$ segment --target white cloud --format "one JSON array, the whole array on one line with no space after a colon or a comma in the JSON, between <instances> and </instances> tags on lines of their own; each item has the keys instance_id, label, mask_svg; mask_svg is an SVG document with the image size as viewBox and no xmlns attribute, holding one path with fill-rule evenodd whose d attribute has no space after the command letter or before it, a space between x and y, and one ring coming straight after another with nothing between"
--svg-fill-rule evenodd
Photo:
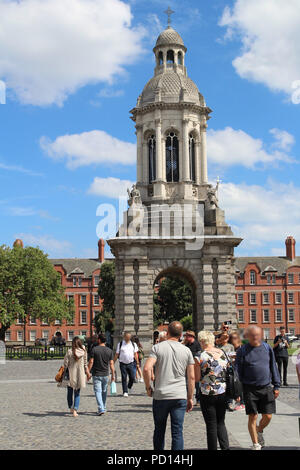
<instances>
[{"instance_id":1,"label":"white cloud","mask_svg":"<svg viewBox=\"0 0 300 470\"><path fill-rule=\"evenodd\" d=\"M235 228L236 234L246 238L241 247L247 246L262 245L268 250L271 250L271 244L278 241L283 243L287 235L291 235L300 240L300 187L293 184L282 184L270 180L265 187L257 185L237 184L229 183L220 185L220 205L225 211L226 218Z\"/></svg>"},{"instance_id":2,"label":"white cloud","mask_svg":"<svg viewBox=\"0 0 300 470\"><path fill-rule=\"evenodd\" d=\"M49 139L45 137L40 138L40 144L43 150L52 158L58 160L66 160L67 167L72 169L93 164L97 165L110 164L118 164L127 165L134 164L136 160L136 145L131 143L125 142L113 137L105 132L98 130L86 132L80 134L66 135L58 137L53 142Z\"/></svg>"},{"instance_id":3,"label":"white cloud","mask_svg":"<svg viewBox=\"0 0 300 470\"><path fill-rule=\"evenodd\" d=\"M6 213L11 216L21 217L25 217L38 216L42 218L54 221L60 220L58 218L51 216L47 210L38 209L32 208L34 207L18 206L10 206L6 208Z\"/></svg>"},{"instance_id":4,"label":"white cloud","mask_svg":"<svg viewBox=\"0 0 300 470\"><path fill-rule=\"evenodd\" d=\"M289 95L292 101L296 103L292 96L298 92L292 89L296 81L300 79L300 15L299 0L235 0L234 6L225 8L220 24L227 28L226 38L240 38L243 46L240 55L234 59L233 64L237 72L241 77L256 82L263 83L273 91L282 91Z\"/></svg>"},{"instance_id":5,"label":"white cloud","mask_svg":"<svg viewBox=\"0 0 300 470\"><path fill-rule=\"evenodd\" d=\"M25 245L33 246L38 247L45 251L52 256L56 256L65 255L70 252L71 244L69 241L58 240L53 237L49 235L43 235L37 236L33 234L27 233L20 233L14 236L18 238L22 239Z\"/></svg>"},{"instance_id":6,"label":"white cloud","mask_svg":"<svg viewBox=\"0 0 300 470\"><path fill-rule=\"evenodd\" d=\"M0 16L1 20L0 41L0 77L4 79L8 89L12 89L17 98L24 104L43 105L62 104L70 94L85 85L101 82L111 82L115 76L124 73L124 67L136 60L142 51L141 42L145 32L141 29L135 29L131 27L132 18L130 6L119 0L0 0Z\"/></svg>"},{"instance_id":7,"label":"white cloud","mask_svg":"<svg viewBox=\"0 0 300 470\"><path fill-rule=\"evenodd\" d=\"M261 139L254 138L242 130L236 130L229 127L222 130L209 130L207 134L208 146L208 159L209 161L224 167L235 165L242 165L248 168L254 168L259 164L269 164L281 161L286 162L294 161L288 153L294 143L294 137L286 131L275 129L270 130L275 140L269 151L264 143Z\"/></svg>"},{"instance_id":8,"label":"white cloud","mask_svg":"<svg viewBox=\"0 0 300 470\"><path fill-rule=\"evenodd\" d=\"M93 182L88 190L88 194L107 197L117 199L123 196L127 196L127 188L131 188L134 182L127 180L122 180L118 178L110 177L107 178L95 177Z\"/></svg>"},{"instance_id":9,"label":"white cloud","mask_svg":"<svg viewBox=\"0 0 300 470\"><path fill-rule=\"evenodd\" d=\"M2 163L0 163L0 169L8 171L17 172L29 175L30 176L44 176L43 174L35 172L29 169L23 168L22 166L16 165L9 165Z\"/></svg>"}]
</instances>

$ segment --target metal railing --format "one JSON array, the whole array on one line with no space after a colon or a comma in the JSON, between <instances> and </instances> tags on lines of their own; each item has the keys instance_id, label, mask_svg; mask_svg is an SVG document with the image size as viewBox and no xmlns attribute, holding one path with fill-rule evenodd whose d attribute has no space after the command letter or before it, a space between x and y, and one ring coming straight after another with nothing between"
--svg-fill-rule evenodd
<instances>
[{"instance_id":1,"label":"metal railing","mask_svg":"<svg viewBox=\"0 0 300 470\"><path fill-rule=\"evenodd\" d=\"M34 359L38 360L57 359L63 358L69 348L66 346L49 346L45 347L41 346L6 346L6 359Z\"/></svg>"}]
</instances>

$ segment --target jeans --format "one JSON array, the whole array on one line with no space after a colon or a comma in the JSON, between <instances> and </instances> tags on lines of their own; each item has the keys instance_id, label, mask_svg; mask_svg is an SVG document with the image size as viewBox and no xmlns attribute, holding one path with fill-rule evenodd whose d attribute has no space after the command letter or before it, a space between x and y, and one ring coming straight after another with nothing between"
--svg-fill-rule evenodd
<instances>
[{"instance_id":1,"label":"jeans","mask_svg":"<svg viewBox=\"0 0 300 470\"><path fill-rule=\"evenodd\" d=\"M183 425L187 402L185 399L171 399L169 400L153 400L153 410L154 424L155 426L153 440L154 450L164 450L165 440L165 434L168 417L170 413L171 419L172 449L173 450L183 450L184 446L183 433Z\"/></svg>"},{"instance_id":2,"label":"jeans","mask_svg":"<svg viewBox=\"0 0 300 470\"><path fill-rule=\"evenodd\" d=\"M97 403L98 405L98 413L102 413L106 412L106 406L107 392L109 377L107 376L93 376L93 385Z\"/></svg>"},{"instance_id":3,"label":"jeans","mask_svg":"<svg viewBox=\"0 0 300 470\"><path fill-rule=\"evenodd\" d=\"M276 356L278 357L275 357L277 364L281 381L282 381L282 365L283 367L283 383L286 384L287 382L287 378L288 360L290 358L286 357L282 357Z\"/></svg>"},{"instance_id":4,"label":"jeans","mask_svg":"<svg viewBox=\"0 0 300 470\"><path fill-rule=\"evenodd\" d=\"M123 393L128 393L128 389L131 389L135 380L135 375L136 371L134 367L134 362L127 364L120 362L120 367L122 379L122 385ZM127 375L129 376L129 380L127 385Z\"/></svg>"},{"instance_id":5,"label":"jeans","mask_svg":"<svg viewBox=\"0 0 300 470\"><path fill-rule=\"evenodd\" d=\"M79 407L80 399L80 389L75 390L72 388L68 386L67 389L67 400L69 409L73 409L77 411ZM74 396L74 406L73 403L73 394Z\"/></svg>"},{"instance_id":6,"label":"jeans","mask_svg":"<svg viewBox=\"0 0 300 470\"><path fill-rule=\"evenodd\" d=\"M222 450L229 450L229 444L227 432L225 424L225 418L227 402L226 394L225 393L218 395L205 395L201 393L200 396L200 400L202 412L205 421L207 434L207 444L208 450L217 450L217 442L219 441L220 446Z\"/></svg>"}]
</instances>

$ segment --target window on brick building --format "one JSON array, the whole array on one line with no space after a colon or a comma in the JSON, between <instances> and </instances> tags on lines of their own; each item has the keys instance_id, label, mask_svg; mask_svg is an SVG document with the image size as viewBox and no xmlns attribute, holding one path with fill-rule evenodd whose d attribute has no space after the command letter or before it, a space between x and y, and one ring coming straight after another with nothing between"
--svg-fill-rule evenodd
<instances>
[{"instance_id":1,"label":"window on brick building","mask_svg":"<svg viewBox=\"0 0 300 470\"><path fill-rule=\"evenodd\" d=\"M263 293L263 303L265 304L269 304L269 293Z\"/></svg>"},{"instance_id":2,"label":"window on brick building","mask_svg":"<svg viewBox=\"0 0 300 470\"><path fill-rule=\"evenodd\" d=\"M275 293L275 303L277 304L281 304L282 302L282 294L280 293Z\"/></svg>"},{"instance_id":3,"label":"window on brick building","mask_svg":"<svg viewBox=\"0 0 300 470\"><path fill-rule=\"evenodd\" d=\"M243 310L239 310L238 313L238 322L240 323L244 323L244 312Z\"/></svg>"},{"instance_id":4,"label":"window on brick building","mask_svg":"<svg viewBox=\"0 0 300 470\"><path fill-rule=\"evenodd\" d=\"M32 316L30 316L30 324L35 325L36 323L36 318Z\"/></svg>"},{"instance_id":5,"label":"window on brick building","mask_svg":"<svg viewBox=\"0 0 300 470\"><path fill-rule=\"evenodd\" d=\"M276 274L273 274L272 277L272 283L275 284L276 284Z\"/></svg>"},{"instance_id":6,"label":"window on brick building","mask_svg":"<svg viewBox=\"0 0 300 470\"><path fill-rule=\"evenodd\" d=\"M73 330L69 330L67 333L68 341L72 341L74 337L74 332Z\"/></svg>"},{"instance_id":7,"label":"window on brick building","mask_svg":"<svg viewBox=\"0 0 300 470\"><path fill-rule=\"evenodd\" d=\"M11 333L8 329L5 333L5 341L11 341Z\"/></svg>"},{"instance_id":8,"label":"window on brick building","mask_svg":"<svg viewBox=\"0 0 300 470\"><path fill-rule=\"evenodd\" d=\"M86 337L87 335L87 331L85 330L81 330L80 333L80 335Z\"/></svg>"},{"instance_id":9,"label":"window on brick building","mask_svg":"<svg viewBox=\"0 0 300 470\"><path fill-rule=\"evenodd\" d=\"M76 287L77 283L77 281L76 277L73 277L73 287Z\"/></svg>"},{"instance_id":10,"label":"window on brick building","mask_svg":"<svg viewBox=\"0 0 300 470\"><path fill-rule=\"evenodd\" d=\"M255 285L256 283L256 275L255 271L250 271L250 285Z\"/></svg>"},{"instance_id":11,"label":"window on brick building","mask_svg":"<svg viewBox=\"0 0 300 470\"><path fill-rule=\"evenodd\" d=\"M29 335L29 340L32 342L36 340L36 330L30 330Z\"/></svg>"},{"instance_id":12,"label":"window on brick building","mask_svg":"<svg viewBox=\"0 0 300 470\"><path fill-rule=\"evenodd\" d=\"M239 305L243 305L243 293L238 293L237 296L237 302Z\"/></svg>"},{"instance_id":13,"label":"window on brick building","mask_svg":"<svg viewBox=\"0 0 300 470\"><path fill-rule=\"evenodd\" d=\"M272 279L270 274L268 274L267 277L267 284L271 284L271 279Z\"/></svg>"},{"instance_id":14,"label":"window on brick building","mask_svg":"<svg viewBox=\"0 0 300 470\"><path fill-rule=\"evenodd\" d=\"M295 320L295 314L294 309L288 309L288 321L290 322L294 322Z\"/></svg>"},{"instance_id":15,"label":"window on brick building","mask_svg":"<svg viewBox=\"0 0 300 470\"><path fill-rule=\"evenodd\" d=\"M82 278L80 277L78 277L78 287L81 287L82 285Z\"/></svg>"},{"instance_id":16,"label":"window on brick building","mask_svg":"<svg viewBox=\"0 0 300 470\"><path fill-rule=\"evenodd\" d=\"M22 324L24 323L23 316L21 315L19 315L17 319L17 324L23 325Z\"/></svg>"},{"instance_id":17,"label":"window on brick building","mask_svg":"<svg viewBox=\"0 0 300 470\"><path fill-rule=\"evenodd\" d=\"M100 305L100 300L99 295L94 295L94 305L96 306Z\"/></svg>"},{"instance_id":18,"label":"window on brick building","mask_svg":"<svg viewBox=\"0 0 300 470\"><path fill-rule=\"evenodd\" d=\"M294 302L294 293L292 292L288 292L288 302L289 304L293 304Z\"/></svg>"},{"instance_id":19,"label":"window on brick building","mask_svg":"<svg viewBox=\"0 0 300 470\"><path fill-rule=\"evenodd\" d=\"M276 322L282 322L282 309L276 309L275 312L275 316Z\"/></svg>"},{"instance_id":20,"label":"window on brick building","mask_svg":"<svg viewBox=\"0 0 300 470\"><path fill-rule=\"evenodd\" d=\"M256 323L257 321L257 314L256 310L250 310L250 323Z\"/></svg>"},{"instance_id":21,"label":"window on brick building","mask_svg":"<svg viewBox=\"0 0 300 470\"><path fill-rule=\"evenodd\" d=\"M98 276L94 276L94 285L96 288L99 284L100 277Z\"/></svg>"},{"instance_id":22,"label":"window on brick building","mask_svg":"<svg viewBox=\"0 0 300 470\"><path fill-rule=\"evenodd\" d=\"M42 338L47 339L48 341L49 337L49 330L43 330L42 333Z\"/></svg>"},{"instance_id":23,"label":"window on brick building","mask_svg":"<svg viewBox=\"0 0 300 470\"><path fill-rule=\"evenodd\" d=\"M268 328L264 328L263 331L263 336L265 340L270 339L270 329Z\"/></svg>"},{"instance_id":24,"label":"window on brick building","mask_svg":"<svg viewBox=\"0 0 300 470\"><path fill-rule=\"evenodd\" d=\"M22 330L18 330L17 333L17 341L23 341L23 336L24 338L23 333L23 332Z\"/></svg>"},{"instance_id":25,"label":"window on brick building","mask_svg":"<svg viewBox=\"0 0 300 470\"><path fill-rule=\"evenodd\" d=\"M81 299L80 304L83 305L87 305L87 296L85 295L81 295L80 298Z\"/></svg>"},{"instance_id":26,"label":"window on brick building","mask_svg":"<svg viewBox=\"0 0 300 470\"><path fill-rule=\"evenodd\" d=\"M265 323L269 323L270 321L270 316L269 311L268 309L264 309L263 312L263 322Z\"/></svg>"},{"instance_id":27,"label":"window on brick building","mask_svg":"<svg viewBox=\"0 0 300 470\"><path fill-rule=\"evenodd\" d=\"M250 302L250 304L256 304L256 293L250 293L250 298L249 296Z\"/></svg>"},{"instance_id":28,"label":"window on brick building","mask_svg":"<svg viewBox=\"0 0 300 470\"><path fill-rule=\"evenodd\" d=\"M294 275L293 273L289 273L288 276L288 284L294 284Z\"/></svg>"},{"instance_id":29,"label":"window on brick building","mask_svg":"<svg viewBox=\"0 0 300 470\"><path fill-rule=\"evenodd\" d=\"M74 300L74 295L73 294L69 294L68 297L68 299L69 301Z\"/></svg>"},{"instance_id":30,"label":"window on brick building","mask_svg":"<svg viewBox=\"0 0 300 470\"><path fill-rule=\"evenodd\" d=\"M85 311L81 311L80 314L80 323L83 324L87 324L87 312Z\"/></svg>"},{"instance_id":31,"label":"window on brick building","mask_svg":"<svg viewBox=\"0 0 300 470\"><path fill-rule=\"evenodd\" d=\"M295 328L289 328L289 332L291 335L295 335Z\"/></svg>"},{"instance_id":32,"label":"window on brick building","mask_svg":"<svg viewBox=\"0 0 300 470\"><path fill-rule=\"evenodd\" d=\"M59 319L55 319L54 324L57 325L61 325L61 321Z\"/></svg>"}]
</instances>

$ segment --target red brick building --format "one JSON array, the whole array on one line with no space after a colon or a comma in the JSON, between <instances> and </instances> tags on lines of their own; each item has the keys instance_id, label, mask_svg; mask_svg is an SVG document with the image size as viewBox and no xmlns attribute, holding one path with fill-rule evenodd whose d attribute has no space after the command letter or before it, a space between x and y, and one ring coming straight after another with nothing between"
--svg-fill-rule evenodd
<instances>
[{"instance_id":1,"label":"red brick building","mask_svg":"<svg viewBox=\"0 0 300 470\"><path fill-rule=\"evenodd\" d=\"M263 328L265 338L274 338L278 331L280 326L284 325L289 332L293 334L300 334L300 257L296 257L295 246L295 241L293 237L286 238L286 256L282 257L240 257L236 259L236 297L237 315L239 327L243 329L251 324L256 324Z\"/></svg>"},{"instance_id":2,"label":"red brick building","mask_svg":"<svg viewBox=\"0 0 300 470\"><path fill-rule=\"evenodd\" d=\"M33 318L29 318L25 325L22 322L14 324L6 333L6 341L17 344L23 344L25 339L27 344L33 344L37 338L44 338L50 341L53 336L57 331L61 332L63 337L69 342L74 336L79 335L89 336L94 332L93 321L96 314L101 308L101 302L98 295L98 287L101 265L104 260L104 248L105 242L100 239L98 243L98 259L81 259L77 258L65 259L50 259L56 271L60 273L62 285L65 287L65 291L67 296L74 299L75 311L73 322L69 323L56 321L54 324L44 324L40 320Z\"/></svg>"},{"instance_id":3,"label":"red brick building","mask_svg":"<svg viewBox=\"0 0 300 470\"><path fill-rule=\"evenodd\" d=\"M288 331L294 334L300 334L300 257L296 257L295 248L295 240L289 236L286 241L286 257L236 257L236 303L238 324L240 329L244 329L251 323L263 327L265 338L274 338L280 326L285 325ZM6 341L23 345L25 333L26 343L31 344L38 338L46 338L50 340L56 331L60 331L67 341L71 341L75 335L85 335L89 336L94 332L93 319L95 315L101 308L101 302L98 295L98 285L101 265L104 260L104 240L98 240L98 259L51 259L55 269L61 274L62 284L66 289L66 295L73 296L75 307L74 321L69 324L56 322L53 326L42 324L39 320L31 319L24 327L21 322L14 325L7 331Z\"/></svg>"}]
</instances>

